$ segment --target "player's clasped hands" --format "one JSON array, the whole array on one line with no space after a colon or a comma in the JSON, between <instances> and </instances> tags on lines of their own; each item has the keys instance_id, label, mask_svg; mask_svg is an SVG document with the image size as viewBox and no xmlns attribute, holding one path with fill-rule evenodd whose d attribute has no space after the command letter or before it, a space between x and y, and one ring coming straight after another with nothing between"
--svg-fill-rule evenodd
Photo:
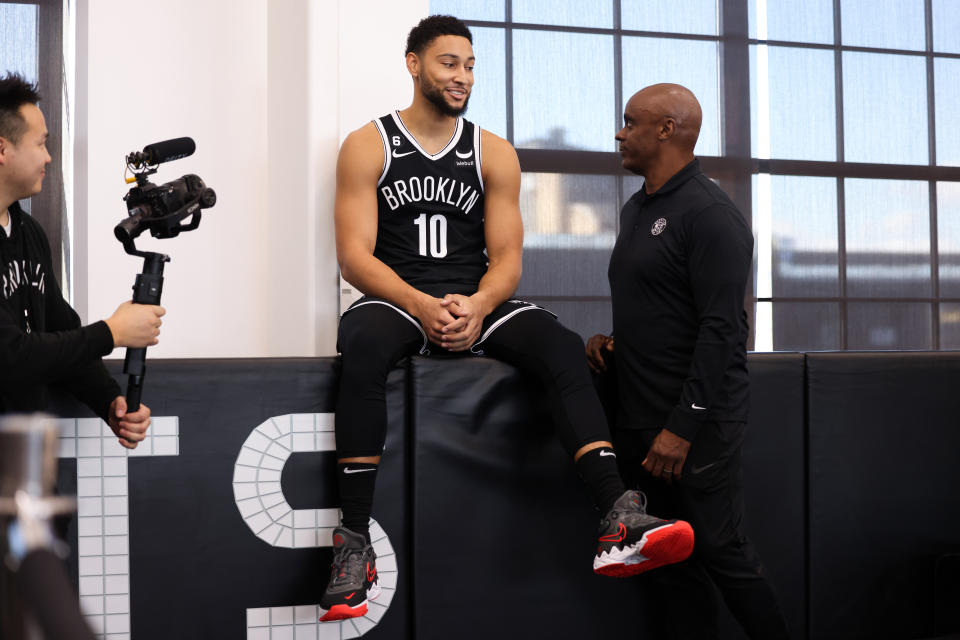
<instances>
[{"instance_id":1,"label":"player's clasped hands","mask_svg":"<svg viewBox=\"0 0 960 640\"><path fill-rule=\"evenodd\" d=\"M470 348L479 337L484 316L470 297L457 294L448 294L441 300L441 304L454 316L454 320L446 325L442 330L442 338L440 345L450 351L462 351Z\"/></svg>"}]
</instances>

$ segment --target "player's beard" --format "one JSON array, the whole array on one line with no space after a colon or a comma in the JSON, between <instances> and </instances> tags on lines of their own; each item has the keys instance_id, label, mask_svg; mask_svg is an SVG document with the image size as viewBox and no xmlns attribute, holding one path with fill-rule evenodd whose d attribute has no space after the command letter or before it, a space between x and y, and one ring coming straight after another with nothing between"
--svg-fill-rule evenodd
<instances>
[{"instance_id":1,"label":"player's beard","mask_svg":"<svg viewBox=\"0 0 960 640\"><path fill-rule=\"evenodd\" d=\"M464 114L467 109L470 95L468 94L461 107L452 107L445 99L443 89L430 84L421 78L420 85L420 89L425 98L443 114L452 117L458 117Z\"/></svg>"}]
</instances>

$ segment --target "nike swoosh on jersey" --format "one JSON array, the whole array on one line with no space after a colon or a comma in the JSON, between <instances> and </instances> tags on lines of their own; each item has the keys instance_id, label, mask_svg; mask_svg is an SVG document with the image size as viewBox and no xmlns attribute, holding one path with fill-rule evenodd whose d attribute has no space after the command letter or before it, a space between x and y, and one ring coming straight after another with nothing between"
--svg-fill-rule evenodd
<instances>
[{"instance_id":1,"label":"nike swoosh on jersey","mask_svg":"<svg viewBox=\"0 0 960 640\"><path fill-rule=\"evenodd\" d=\"M698 467L694 466L691 467L691 473L695 475L699 474L708 469L714 466L717 463L715 462Z\"/></svg>"},{"instance_id":2,"label":"nike swoosh on jersey","mask_svg":"<svg viewBox=\"0 0 960 640\"><path fill-rule=\"evenodd\" d=\"M610 451L602 450L599 454L601 457L608 456L616 457L616 455L614 452Z\"/></svg>"},{"instance_id":3,"label":"nike swoosh on jersey","mask_svg":"<svg viewBox=\"0 0 960 640\"><path fill-rule=\"evenodd\" d=\"M458 157L462 159L468 159L472 157L473 155L473 151L472 149L469 153L465 154L460 153L459 151L455 151L455 152L457 156Z\"/></svg>"},{"instance_id":4,"label":"nike swoosh on jersey","mask_svg":"<svg viewBox=\"0 0 960 640\"><path fill-rule=\"evenodd\" d=\"M698 406L696 403L692 403L691 406L692 409L701 411L706 410L706 409L707 408Z\"/></svg>"},{"instance_id":5,"label":"nike swoosh on jersey","mask_svg":"<svg viewBox=\"0 0 960 640\"><path fill-rule=\"evenodd\" d=\"M346 474L352 474L366 472L375 471L375 468L353 469L348 467L342 471Z\"/></svg>"},{"instance_id":6,"label":"nike swoosh on jersey","mask_svg":"<svg viewBox=\"0 0 960 640\"><path fill-rule=\"evenodd\" d=\"M400 158L414 153L417 151L411 151L402 153L398 153L396 149L394 149L392 153L393 157L396 158Z\"/></svg>"}]
</instances>

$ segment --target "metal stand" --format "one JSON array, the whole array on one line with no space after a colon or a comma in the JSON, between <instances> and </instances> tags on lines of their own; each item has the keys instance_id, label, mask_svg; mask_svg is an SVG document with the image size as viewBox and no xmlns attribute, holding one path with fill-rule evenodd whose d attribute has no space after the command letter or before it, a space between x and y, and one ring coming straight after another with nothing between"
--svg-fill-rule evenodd
<instances>
[{"instance_id":1,"label":"metal stand","mask_svg":"<svg viewBox=\"0 0 960 640\"><path fill-rule=\"evenodd\" d=\"M137 275L133 289L133 302L140 304L159 305L161 300L164 264L170 261L169 256L160 253L133 251L126 252L145 258L142 272ZM128 412L136 412L140 407L140 403L143 380L145 373L146 347L141 348L127 348L123 372L129 376L126 396Z\"/></svg>"},{"instance_id":2,"label":"metal stand","mask_svg":"<svg viewBox=\"0 0 960 640\"><path fill-rule=\"evenodd\" d=\"M0 419L0 637L4 640L57 640L92 639L92 635L82 618L76 599L60 559L51 551L61 545L54 538L50 523L53 516L75 511L75 500L52 495L56 474L57 428L54 418L38 414L31 416L5 416Z\"/></svg>"}]
</instances>

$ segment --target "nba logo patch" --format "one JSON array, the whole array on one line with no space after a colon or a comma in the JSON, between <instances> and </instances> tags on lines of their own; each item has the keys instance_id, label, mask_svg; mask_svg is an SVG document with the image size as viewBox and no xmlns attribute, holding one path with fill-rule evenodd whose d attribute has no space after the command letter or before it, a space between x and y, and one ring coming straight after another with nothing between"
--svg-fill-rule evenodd
<instances>
[{"instance_id":1,"label":"nba logo patch","mask_svg":"<svg viewBox=\"0 0 960 640\"><path fill-rule=\"evenodd\" d=\"M651 235L657 236L661 234L667 226L667 222L665 218L660 218L655 221L651 228Z\"/></svg>"}]
</instances>

